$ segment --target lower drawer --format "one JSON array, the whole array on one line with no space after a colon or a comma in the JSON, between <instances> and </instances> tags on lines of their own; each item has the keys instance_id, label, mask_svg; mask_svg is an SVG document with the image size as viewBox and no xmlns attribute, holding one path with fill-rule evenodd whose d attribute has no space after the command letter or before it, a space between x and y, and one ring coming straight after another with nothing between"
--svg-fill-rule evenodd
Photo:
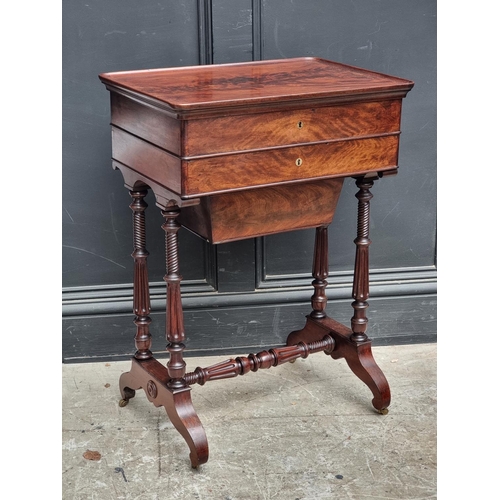
<instances>
[{"instance_id":1,"label":"lower drawer","mask_svg":"<svg viewBox=\"0 0 500 500\"><path fill-rule=\"evenodd\" d=\"M294 182L339 176L359 175L373 171L391 170L397 167L399 134L312 144L290 147L189 159L182 159L182 195L186 197L194 197L211 193L286 182Z\"/></svg>"}]
</instances>

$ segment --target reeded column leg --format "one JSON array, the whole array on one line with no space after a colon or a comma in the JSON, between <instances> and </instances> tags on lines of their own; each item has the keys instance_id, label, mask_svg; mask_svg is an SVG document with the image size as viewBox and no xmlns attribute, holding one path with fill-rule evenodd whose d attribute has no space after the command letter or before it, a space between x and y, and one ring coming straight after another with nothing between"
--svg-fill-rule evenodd
<instances>
[{"instance_id":1,"label":"reeded column leg","mask_svg":"<svg viewBox=\"0 0 500 500\"><path fill-rule=\"evenodd\" d=\"M166 258L167 274L163 277L167 285L167 312L166 329L167 349L170 355L167 365L170 378L168 385L173 388L180 388L185 386L184 376L186 364L183 359L183 352L185 348L184 341L185 338L180 286L182 277L179 273L178 240L177 232L180 228L180 224L175 220L181 211L177 208L169 211L162 211L162 215L166 219L162 227L165 232L166 250Z\"/></svg>"},{"instance_id":2,"label":"reeded column leg","mask_svg":"<svg viewBox=\"0 0 500 500\"><path fill-rule=\"evenodd\" d=\"M316 228L312 270L314 292L311 298L312 311L309 315L307 324L303 329L291 332L287 338L287 346L292 346L302 342L313 342L318 341L323 338L324 332L311 329L311 322L315 320L321 320L327 317L326 312L327 299L326 290L328 284L327 279L329 273L328 260L328 226L320 226Z\"/></svg>"},{"instance_id":3,"label":"reeded column leg","mask_svg":"<svg viewBox=\"0 0 500 500\"><path fill-rule=\"evenodd\" d=\"M313 318L318 319L326 317L326 307L327 303L326 288L328 284L327 279L329 271L328 266L328 226L321 226L316 228L314 254L312 274L314 278L312 284L314 288L314 293L311 300L313 310L310 316Z\"/></svg>"},{"instance_id":4,"label":"reeded column leg","mask_svg":"<svg viewBox=\"0 0 500 500\"><path fill-rule=\"evenodd\" d=\"M136 350L134 357L140 361L152 358L151 347L151 338L149 327L151 320L149 316L151 310L149 292L149 286L147 266L147 258L149 253L146 249L145 211L148 205L143 199L147 194L147 190L129 191L133 200L130 206L133 212L133 249L132 256L134 260L134 283L133 298L134 322L136 326L135 343ZM119 406L125 406L130 398L134 397L136 389L140 388L129 371L121 376L119 385L122 398Z\"/></svg>"},{"instance_id":5,"label":"reeded column leg","mask_svg":"<svg viewBox=\"0 0 500 500\"><path fill-rule=\"evenodd\" d=\"M135 338L136 352L134 356L138 359L148 359L152 357L151 349L151 335L149 330L149 326L151 322L149 315L151 311L148 274L147 265L147 258L149 254L146 248L145 210L148 206L144 200L147 191L136 191L130 193L134 200L130 206L133 211L133 228L134 250L132 254L135 263L134 270L134 288L133 305L135 317L134 322L137 328Z\"/></svg>"},{"instance_id":6,"label":"reeded column leg","mask_svg":"<svg viewBox=\"0 0 500 500\"><path fill-rule=\"evenodd\" d=\"M334 354L334 358L340 355L345 358L352 371L370 388L374 397L373 405L380 413L385 414L390 403L390 390L386 378L374 360L371 348L371 342L366 333L368 321L365 311L368 307L369 287L369 246L371 242L369 234L370 201L373 196L370 191L373 186L373 180L358 177L356 184L359 190L356 194L358 201L357 236L354 242L356 246L356 253L352 295L354 300L352 304L355 313L351 319L351 330L350 341L356 346L356 350L348 348L347 344L339 346L339 352Z\"/></svg>"},{"instance_id":7,"label":"reeded column leg","mask_svg":"<svg viewBox=\"0 0 500 500\"><path fill-rule=\"evenodd\" d=\"M167 365L169 379L166 385L168 392L164 405L170 420L186 441L191 451L190 456L192 466L196 467L208 460L208 444L205 432L192 404L190 393L191 389L184 379L186 364L183 359L184 343L185 337L180 285L182 278L179 272L178 232L180 225L176 219L181 211L177 206L171 209L162 211L165 221L162 227L165 232L167 273L164 278L167 285L167 314L166 329L167 349L170 355Z\"/></svg>"},{"instance_id":8,"label":"reeded column leg","mask_svg":"<svg viewBox=\"0 0 500 500\"><path fill-rule=\"evenodd\" d=\"M356 252L352 296L354 300L352 306L354 309L354 315L351 319L351 326L353 333L351 339L357 342L362 342L368 339L366 332L368 320L366 314L366 310L369 306L367 301L369 294L369 246L371 242L369 238L369 225L370 207L369 203L373 195L369 192L373 185L373 180L367 180L360 178L355 182L359 190L356 195L358 202L357 236L354 242L356 245Z\"/></svg>"}]
</instances>

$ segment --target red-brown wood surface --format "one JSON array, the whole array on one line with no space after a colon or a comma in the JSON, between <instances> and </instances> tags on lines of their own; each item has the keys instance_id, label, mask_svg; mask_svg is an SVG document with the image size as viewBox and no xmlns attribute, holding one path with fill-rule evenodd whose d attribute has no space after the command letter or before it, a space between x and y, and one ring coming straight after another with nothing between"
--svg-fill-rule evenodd
<instances>
[{"instance_id":1,"label":"red-brown wood surface","mask_svg":"<svg viewBox=\"0 0 500 500\"><path fill-rule=\"evenodd\" d=\"M149 253L146 249L146 234L145 211L148 206L144 199L148 191L144 190L142 191L131 191L130 194L133 200L130 206L133 212L133 244L134 248L132 255L134 262L134 287L133 306L135 317L134 322L136 326L136 334L135 338L136 350L135 357L138 359L148 359L152 357L151 346L151 336L149 328L151 321L150 315L151 310L147 264L147 258Z\"/></svg>"},{"instance_id":2,"label":"red-brown wood surface","mask_svg":"<svg viewBox=\"0 0 500 500\"><path fill-rule=\"evenodd\" d=\"M362 342L357 342L352 339L352 330L328 316L322 319L314 319L308 316L305 328L290 333L287 339L287 345L291 346L303 342L308 343L319 342L327 332L335 341L335 347L331 355L334 360L344 358L353 373L368 386L373 395L372 404L377 411L382 414L387 414L391 399L390 387L384 374L374 359L371 347L371 340L366 340Z\"/></svg>"},{"instance_id":3,"label":"red-brown wood surface","mask_svg":"<svg viewBox=\"0 0 500 500\"><path fill-rule=\"evenodd\" d=\"M329 272L328 261L328 226L324 225L316 228L312 274L314 278L312 282L314 289L314 293L311 299L311 303L313 310L310 316L317 319L326 317L326 307L327 303L326 288L328 284L327 280Z\"/></svg>"},{"instance_id":4,"label":"red-brown wood surface","mask_svg":"<svg viewBox=\"0 0 500 500\"><path fill-rule=\"evenodd\" d=\"M371 136L399 132L400 123L401 99L377 102L359 102L332 106L252 114L217 117L185 121L182 156L186 158L198 155L204 155L229 151L255 150L280 146Z\"/></svg>"},{"instance_id":5,"label":"red-brown wood surface","mask_svg":"<svg viewBox=\"0 0 500 500\"><path fill-rule=\"evenodd\" d=\"M171 117L160 109L152 107L128 98L112 91L111 96L111 124L125 130L136 136L144 139L174 154L181 155L181 122Z\"/></svg>"},{"instance_id":6,"label":"red-brown wood surface","mask_svg":"<svg viewBox=\"0 0 500 500\"><path fill-rule=\"evenodd\" d=\"M342 177L370 172L379 172L397 168L399 136L391 135L387 136L290 147L230 155L214 156L182 162L182 196L188 198L212 193L285 182L298 182L317 178Z\"/></svg>"},{"instance_id":7,"label":"red-brown wood surface","mask_svg":"<svg viewBox=\"0 0 500 500\"><path fill-rule=\"evenodd\" d=\"M368 259L369 188L380 174L397 172L401 101L414 84L410 81L316 58L298 58L285 60L112 73L99 75L112 94L113 166L122 172L126 187L133 191L135 276L134 283L134 304L137 354L130 371L121 375L120 386L123 407L140 387L157 407L163 405L173 424L189 444L191 463L195 467L209 459L206 435L190 400L190 385L244 374L306 356L311 352L324 351L335 359L344 358L355 375L367 385L373 394L372 405L383 414L390 403L390 388L384 375L374 360L366 330L369 274ZM181 223L213 243L236 240L307 227L317 227L313 267L312 311L304 328L289 334L286 346L234 359L186 373L184 357L184 329L177 233ZM335 211L343 180L347 176L357 177L358 221L353 299L354 314L350 329L327 316L328 239L327 228ZM151 356L150 315L145 243L144 194L151 187L165 220L167 267L167 313L166 330L169 358L166 369Z\"/></svg>"},{"instance_id":8,"label":"red-brown wood surface","mask_svg":"<svg viewBox=\"0 0 500 500\"><path fill-rule=\"evenodd\" d=\"M189 385L177 389L169 385L170 379L167 369L155 358L145 360L133 359L130 371L122 374L119 381L119 385L122 398L119 405L124 408L135 395L136 390L143 389L148 399L157 407L163 406L170 420L189 446L191 464L194 469L208 460L209 452L207 439L204 429L192 403Z\"/></svg>"},{"instance_id":9,"label":"red-brown wood surface","mask_svg":"<svg viewBox=\"0 0 500 500\"><path fill-rule=\"evenodd\" d=\"M160 206L168 204L167 194L171 192L178 206L186 206L185 199L198 204L198 198L259 187L295 184L298 192L303 181L360 175L370 172L394 171L397 167L402 99L414 84L410 81L317 58L296 58L271 61L107 73L99 76L111 92L113 147L113 160L126 176L129 187L139 182L151 187ZM212 197L209 204L220 207L226 202ZM242 231L241 238L271 233L251 233ZM299 228L294 218L288 229ZM213 218L211 230L216 230L217 221ZM236 238L220 235L217 240ZM235 196L236 204L242 196Z\"/></svg>"},{"instance_id":10,"label":"red-brown wood surface","mask_svg":"<svg viewBox=\"0 0 500 500\"><path fill-rule=\"evenodd\" d=\"M208 381L213 380L218 380L235 377L239 375L243 375L251 371L255 372L261 369L268 369L294 360L300 358L307 358L310 354L322 351L330 355L334 350L335 344L333 337L327 334L321 340L310 343L300 342L295 345L291 345L283 347L279 347L242 357L232 358L205 368L197 367L194 372L186 373L185 378L187 384L192 385L196 383L203 385Z\"/></svg>"},{"instance_id":11,"label":"red-brown wood surface","mask_svg":"<svg viewBox=\"0 0 500 500\"><path fill-rule=\"evenodd\" d=\"M163 107L182 113L221 108L233 108L278 103L281 107L297 101L314 100L340 100L347 95L352 101L358 96L380 95L386 93L405 93L411 89L414 82L322 59L305 57L300 58L243 63L118 72L101 74L100 78L109 88L122 89L145 99L162 103Z\"/></svg>"},{"instance_id":12,"label":"red-brown wood surface","mask_svg":"<svg viewBox=\"0 0 500 500\"><path fill-rule=\"evenodd\" d=\"M239 191L201 198L200 205L184 208L179 218L179 222L212 243L220 243L297 229L310 228L331 223L343 183L343 178L338 178L304 183L300 184L300 189L295 185L282 185Z\"/></svg>"},{"instance_id":13,"label":"red-brown wood surface","mask_svg":"<svg viewBox=\"0 0 500 500\"><path fill-rule=\"evenodd\" d=\"M175 193L181 194L181 162L179 158L159 147L138 138L118 128L112 127L112 151L113 159L121 163L126 165L139 173L167 188Z\"/></svg>"}]
</instances>

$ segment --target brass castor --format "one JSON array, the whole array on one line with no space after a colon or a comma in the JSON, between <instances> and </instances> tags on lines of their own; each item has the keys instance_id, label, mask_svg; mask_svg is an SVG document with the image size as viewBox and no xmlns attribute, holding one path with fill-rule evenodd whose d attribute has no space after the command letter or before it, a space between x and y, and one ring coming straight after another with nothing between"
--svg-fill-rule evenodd
<instances>
[{"instance_id":1,"label":"brass castor","mask_svg":"<svg viewBox=\"0 0 500 500\"><path fill-rule=\"evenodd\" d=\"M384 408L384 409L377 410L377 412L383 415L387 415L389 413L389 409L388 408Z\"/></svg>"},{"instance_id":2,"label":"brass castor","mask_svg":"<svg viewBox=\"0 0 500 500\"><path fill-rule=\"evenodd\" d=\"M122 407L128 406L127 405L129 401L128 399L121 399L119 402L119 406Z\"/></svg>"}]
</instances>

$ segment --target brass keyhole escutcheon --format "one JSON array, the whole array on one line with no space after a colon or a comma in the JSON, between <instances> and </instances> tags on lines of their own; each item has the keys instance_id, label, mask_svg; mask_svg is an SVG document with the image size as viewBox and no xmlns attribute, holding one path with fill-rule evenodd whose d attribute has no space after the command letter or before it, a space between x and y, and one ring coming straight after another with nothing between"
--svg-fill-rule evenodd
<instances>
[{"instance_id":1,"label":"brass keyhole escutcheon","mask_svg":"<svg viewBox=\"0 0 500 500\"><path fill-rule=\"evenodd\" d=\"M297 128L302 129L304 125L305 124L301 121L300 120L297 124Z\"/></svg>"},{"instance_id":2,"label":"brass keyhole escutcheon","mask_svg":"<svg viewBox=\"0 0 500 500\"><path fill-rule=\"evenodd\" d=\"M296 166L301 166L303 162L304 161L300 158L297 158L295 162Z\"/></svg>"}]
</instances>

